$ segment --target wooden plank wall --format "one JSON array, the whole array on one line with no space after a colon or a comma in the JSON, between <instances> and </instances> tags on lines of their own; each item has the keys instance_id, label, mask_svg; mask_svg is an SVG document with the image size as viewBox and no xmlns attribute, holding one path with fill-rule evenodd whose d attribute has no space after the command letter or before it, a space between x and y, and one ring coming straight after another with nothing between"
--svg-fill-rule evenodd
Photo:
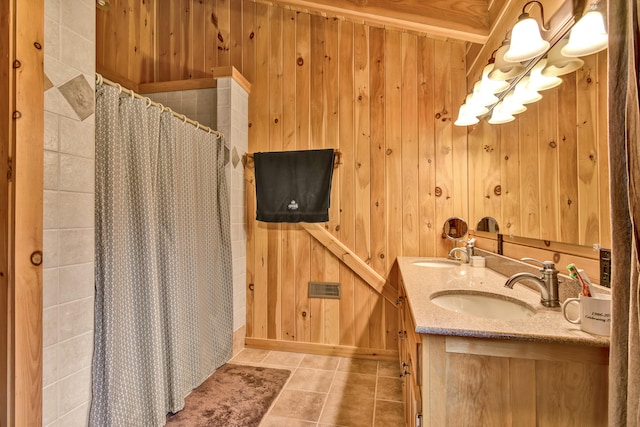
<instances>
[{"instance_id":1,"label":"wooden plank wall","mask_svg":"<svg viewBox=\"0 0 640 427\"><path fill-rule=\"evenodd\" d=\"M469 152L474 161L469 163L469 178L472 186L469 196L470 221L473 225L484 216L491 216L497 219L504 234L543 240L591 246L597 243L606 248L611 248L609 202L607 124L607 51L583 58L584 66L574 73L563 77L563 84L556 88L542 92L544 98L537 103L528 105L528 110L511 123L500 125L489 125L483 121L469 132Z\"/></svg>"},{"instance_id":2,"label":"wooden plank wall","mask_svg":"<svg viewBox=\"0 0 640 427\"><path fill-rule=\"evenodd\" d=\"M452 243L441 238L443 222L452 215L468 217L466 129L452 126L453 110L465 94L465 44L292 10L260 2L220 0L145 3L141 9L124 4L133 0L114 0L111 12L98 12L98 59L105 69L140 83L207 76L213 66L233 65L251 82L249 144L250 152L321 148L334 148L342 151L342 164L335 170L327 230L381 275L395 284L394 261L398 255L445 256ZM375 352L397 350L397 308L372 289L298 225L256 223L252 182L248 182L247 277L247 337L354 347ZM342 283L342 300L308 299L307 285L310 280ZM131 26L117 30L108 24L114 13L128 15ZM150 21L157 17L155 50L150 48L149 37L133 33L155 31ZM138 37L146 43L132 46ZM158 65L149 72L147 65ZM120 31L129 36L112 35ZM100 41L115 40L107 45Z\"/></svg>"},{"instance_id":3,"label":"wooden plank wall","mask_svg":"<svg viewBox=\"0 0 640 427\"><path fill-rule=\"evenodd\" d=\"M314 148L334 148L342 151L342 164L335 170L330 218L325 228L385 278L393 278L394 260L399 255L443 255L451 246L440 238L441 223L452 214L466 215L466 163L465 132L451 126L452 99L464 93L455 82L464 82L464 47L462 43L439 40L290 10L259 3L244 4L256 18L253 41L255 45L255 69L243 71L252 76L250 151L271 151ZM253 200L249 202L248 281L253 286L249 296L248 337L314 343L396 351L397 309L373 290L299 226L253 222ZM341 282L342 300L308 299L307 283L311 281ZM442 189L442 197L435 197L436 185ZM435 61L436 52L442 56L442 61ZM418 122L419 113L425 120Z\"/></svg>"}]
</instances>

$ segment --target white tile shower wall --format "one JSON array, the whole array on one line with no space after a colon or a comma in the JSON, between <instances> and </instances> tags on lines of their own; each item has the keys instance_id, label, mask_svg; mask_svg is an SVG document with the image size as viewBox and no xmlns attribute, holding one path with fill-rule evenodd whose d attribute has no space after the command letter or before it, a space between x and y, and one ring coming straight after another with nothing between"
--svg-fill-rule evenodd
<instances>
[{"instance_id":1,"label":"white tile shower wall","mask_svg":"<svg viewBox=\"0 0 640 427\"><path fill-rule=\"evenodd\" d=\"M92 98L82 105L72 100L74 91L84 91L83 95L92 95L94 89L95 59L95 2L88 0L45 0L45 75L52 85L45 91L45 162L44 223L43 328L43 426L87 426L91 391L91 362L93 350L94 306L94 160L95 126Z\"/></svg>"},{"instance_id":2,"label":"white tile shower wall","mask_svg":"<svg viewBox=\"0 0 640 427\"><path fill-rule=\"evenodd\" d=\"M200 89L178 91L152 93L143 95L158 103L170 108L177 113L185 115L190 119L198 122L205 126L210 127L215 129L216 119L216 89L212 88Z\"/></svg>"},{"instance_id":3,"label":"white tile shower wall","mask_svg":"<svg viewBox=\"0 0 640 427\"><path fill-rule=\"evenodd\" d=\"M226 144L230 151L230 160L227 167L230 191L231 217L231 235L233 256L234 332L246 324L246 226L245 213L245 193L244 170L241 160L242 155L248 151L248 94L245 89L230 77L217 79L217 129L226 135Z\"/></svg>"}]
</instances>

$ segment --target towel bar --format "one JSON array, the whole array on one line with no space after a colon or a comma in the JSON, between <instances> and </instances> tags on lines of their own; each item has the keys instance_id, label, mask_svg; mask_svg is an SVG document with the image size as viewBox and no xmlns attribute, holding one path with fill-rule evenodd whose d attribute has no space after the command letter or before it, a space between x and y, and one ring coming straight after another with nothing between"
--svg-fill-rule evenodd
<instances>
[{"instance_id":1,"label":"towel bar","mask_svg":"<svg viewBox=\"0 0 640 427\"><path fill-rule=\"evenodd\" d=\"M251 153L245 153L242 158L242 162L245 168L253 168L253 154ZM342 154L338 149L334 150L334 168L337 168L341 163L342 165L341 157L342 159Z\"/></svg>"}]
</instances>

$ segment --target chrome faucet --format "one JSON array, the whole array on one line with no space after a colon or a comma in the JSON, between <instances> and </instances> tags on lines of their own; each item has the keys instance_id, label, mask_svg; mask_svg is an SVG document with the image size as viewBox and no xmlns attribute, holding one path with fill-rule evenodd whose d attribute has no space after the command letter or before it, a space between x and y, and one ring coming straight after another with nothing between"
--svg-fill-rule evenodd
<instances>
[{"instance_id":1,"label":"chrome faucet","mask_svg":"<svg viewBox=\"0 0 640 427\"><path fill-rule=\"evenodd\" d=\"M525 279L533 281L538 287L541 293L541 304L546 307L560 307L558 288L558 270L556 270L553 262L549 261L542 262L538 260L530 258L522 258L521 261L526 261L538 263L542 266L540 277L528 272L523 272L512 275L506 282L504 286L513 289L513 286L518 282Z\"/></svg>"},{"instance_id":2,"label":"chrome faucet","mask_svg":"<svg viewBox=\"0 0 640 427\"><path fill-rule=\"evenodd\" d=\"M469 263L474 253L475 238L472 238L467 240L465 247L455 247L449 252L448 257L454 259L459 259L455 255L458 251L465 256L465 263Z\"/></svg>"}]
</instances>

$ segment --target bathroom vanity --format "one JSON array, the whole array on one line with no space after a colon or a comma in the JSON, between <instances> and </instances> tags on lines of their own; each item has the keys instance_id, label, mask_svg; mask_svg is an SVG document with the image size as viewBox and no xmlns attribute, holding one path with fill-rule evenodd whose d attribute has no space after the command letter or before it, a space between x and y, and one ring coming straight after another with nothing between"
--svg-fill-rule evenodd
<instances>
[{"instance_id":1,"label":"bathroom vanity","mask_svg":"<svg viewBox=\"0 0 640 427\"><path fill-rule=\"evenodd\" d=\"M575 325L565 321L559 309L544 308L540 303L540 294L520 284L510 290L504 287L506 277L487 268L475 268L465 264L453 264L443 259L432 259L401 257L399 261L399 350L404 381L405 421L410 426L607 426L607 399L609 338L584 333Z\"/></svg>"}]
</instances>

